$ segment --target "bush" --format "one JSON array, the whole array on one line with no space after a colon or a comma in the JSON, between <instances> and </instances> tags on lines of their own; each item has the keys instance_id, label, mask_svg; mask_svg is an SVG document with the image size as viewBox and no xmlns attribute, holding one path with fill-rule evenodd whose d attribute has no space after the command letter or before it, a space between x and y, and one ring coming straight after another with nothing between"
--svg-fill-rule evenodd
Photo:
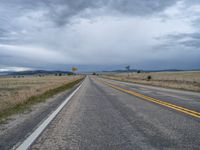
<instances>
[{"instance_id":1,"label":"bush","mask_svg":"<svg viewBox=\"0 0 200 150\"><path fill-rule=\"evenodd\" d=\"M147 78L148 82L149 81L152 79L151 75L148 75Z\"/></svg>"},{"instance_id":2,"label":"bush","mask_svg":"<svg viewBox=\"0 0 200 150\"><path fill-rule=\"evenodd\" d=\"M73 73L69 73L66 75L71 76L73 75Z\"/></svg>"}]
</instances>

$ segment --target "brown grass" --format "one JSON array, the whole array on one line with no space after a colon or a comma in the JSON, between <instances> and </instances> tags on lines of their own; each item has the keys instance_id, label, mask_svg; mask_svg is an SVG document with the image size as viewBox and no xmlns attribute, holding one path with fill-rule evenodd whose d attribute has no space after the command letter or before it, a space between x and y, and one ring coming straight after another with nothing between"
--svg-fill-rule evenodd
<instances>
[{"instance_id":1,"label":"brown grass","mask_svg":"<svg viewBox=\"0 0 200 150\"><path fill-rule=\"evenodd\" d=\"M8 77L0 78L0 113L2 113L6 110L13 107L18 106L21 104L23 104L31 97L40 95L50 90L55 89L73 81L77 80L81 78L81 76L72 77L62 76L47 76L43 77L32 77L16 78Z\"/></svg>"},{"instance_id":2,"label":"brown grass","mask_svg":"<svg viewBox=\"0 0 200 150\"><path fill-rule=\"evenodd\" d=\"M172 88L200 92L200 71L190 71L186 72L165 72L147 73L129 73L129 76L127 73L111 74L103 75L103 77L104 77L117 80L130 82L142 84L152 85L156 86ZM147 79L149 75L152 78L149 80Z\"/></svg>"}]
</instances>

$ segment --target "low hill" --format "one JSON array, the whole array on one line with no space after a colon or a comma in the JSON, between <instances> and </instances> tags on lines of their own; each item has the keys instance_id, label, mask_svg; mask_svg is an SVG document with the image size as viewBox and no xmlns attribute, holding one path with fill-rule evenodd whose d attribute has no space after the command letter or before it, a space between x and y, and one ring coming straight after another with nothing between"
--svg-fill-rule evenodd
<instances>
[{"instance_id":1,"label":"low hill","mask_svg":"<svg viewBox=\"0 0 200 150\"><path fill-rule=\"evenodd\" d=\"M0 74L5 75L14 75L12 76L16 75L14 76L22 75L26 76L27 75L45 75L60 74L67 74L72 75L73 73L69 71L54 71L40 70L33 70L31 71L27 71L13 72L3 72Z\"/></svg>"}]
</instances>

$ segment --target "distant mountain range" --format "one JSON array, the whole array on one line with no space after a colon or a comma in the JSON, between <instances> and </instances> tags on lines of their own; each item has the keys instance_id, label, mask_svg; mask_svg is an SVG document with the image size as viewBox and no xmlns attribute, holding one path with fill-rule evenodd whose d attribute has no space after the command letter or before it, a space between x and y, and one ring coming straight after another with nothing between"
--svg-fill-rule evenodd
<instances>
[{"instance_id":1,"label":"distant mountain range","mask_svg":"<svg viewBox=\"0 0 200 150\"><path fill-rule=\"evenodd\" d=\"M13 72L0 72L0 75L2 76L9 75L14 76L25 75L23 76L30 75L45 75L58 74L56 75L63 74L74 74L72 72L68 71L53 71L39 70L30 70L32 71L27 71Z\"/></svg>"}]
</instances>

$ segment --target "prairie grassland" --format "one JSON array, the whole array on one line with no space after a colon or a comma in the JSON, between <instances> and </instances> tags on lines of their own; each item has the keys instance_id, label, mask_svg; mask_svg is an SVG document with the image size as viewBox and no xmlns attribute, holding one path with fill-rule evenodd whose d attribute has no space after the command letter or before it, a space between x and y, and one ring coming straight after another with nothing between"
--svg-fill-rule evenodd
<instances>
[{"instance_id":1,"label":"prairie grassland","mask_svg":"<svg viewBox=\"0 0 200 150\"><path fill-rule=\"evenodd\" d=\"M142 84L152 85L156 86L172 88L200 92L200 71L187 71L183 72L163 72L145 73L123 73L102 75L104 77L117 80L130 82ZM147 78L149 77L150 79Z\"/></svg>"},{"instance_id":2,"label":"prairie grassland","mask_svg":"<svg viewBox=\"0 0 200 150\"><path fill-rule=\"evenodd\" d=\"M9 109L24 103L31 97L40 95L52 89L55 89L62 86L62 85L66 85L68 83L72 82L81 78L81 76L67 77L69 76L51 76L39 77L34 76L30 77L19 78L5 77L1 77L0 80L0 115L2 112L3 114L5 110Z\"/></svg>"}]
</instances>

